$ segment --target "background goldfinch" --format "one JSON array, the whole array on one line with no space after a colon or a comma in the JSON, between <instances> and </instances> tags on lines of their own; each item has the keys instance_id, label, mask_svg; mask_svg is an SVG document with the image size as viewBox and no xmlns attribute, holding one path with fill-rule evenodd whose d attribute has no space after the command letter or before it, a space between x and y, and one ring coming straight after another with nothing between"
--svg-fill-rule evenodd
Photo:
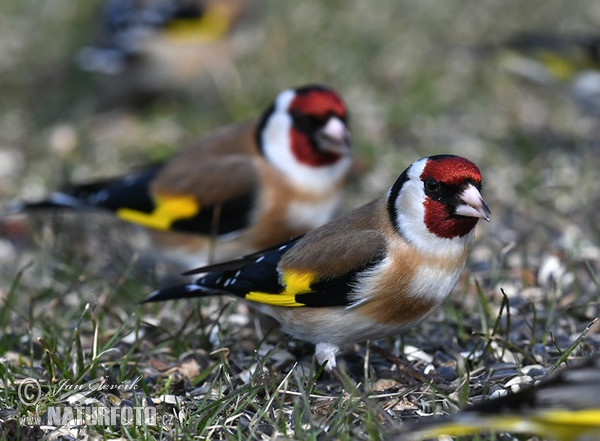
<instances>
[{"instance_id":1,"label":"background goldfinch","mask_svg":"<svg viewBox=\"0 0 600 441\"><path fill-rule=\"evenodd\" d=\"M270 249L226 263L202 268L188 273L210 273L191 283L158 290L149 296L146 301L153 301L230 294L246 299L261 311L277 319L285 331L295 337L316 344L316 356L319 363L328 362L327 370L336 370L336 355L342 347L353 343L395 334L417 323L440 305L452 290L464 267L476 224L480 218L488 220L489 210L480 193L481 175L476 165L464 158L450 155L439 155L418 160L405 170L386 194L306 234Z\"/></svg>"},{"instance_id":2,"label":"background goldfinch","mask_svg":"<svg viewBox=\"0 0 600 441\"><path fill-rule=\"evenodd\" d=\"M75 185L40 202L14 205L13 211L32 209L55 208L79 209L98 208L110 210L119 218L154 230L153 239L168 255L190 267L209 263L209 249L217 260L234 257L264 248L304 233L327 222L334 214L340 201L344 184L352 165L346 107L340 96L328 87L311 85L281 92L261 118L230 125L212 133L184 149L166 164L150 167L126 176L82 185Z\"/></svg>"},{"instance_id":3,"label":"background goldfinch","mask_svg":"<svg viewBox=\"0 0 600 441\"><path fill-rule=\"evenodd\" d=\"M138 92L153 93L189 87L198 78L207 73L215 73L230 66L233 58L245 49L251 39L247 37L233 41L232 32L255 5L252 0L107 0L100 21L96 45L80 49L77 59L79 65L83 70L110 75L111 90L130 94Z\"/></svg>"},{"instance_id":4,"label":"background goldfinch","mask_svg":"<svg viewBox=\"0 0 600 441\"><path fill-rule=\"evenodd\" d=\"M600 117L600 35L561 35L545 33L522 33L514 36L501 45L500 52L500 64L511 73L538 84L551 85L556 84L565 86L567 91L584 114Z\"/></svg>"},{"instance_id":5,"label":"background goldfinch","mask_svg":"<svg viewBox=\"0 0 600 441\"><path fill-rule=\"evenodd\" d=\"M535 434L546 438L564 441L579 440L596 440L600 435L600 356L588 360L578 366L561 370L558 375L554 375L527 389L495 399L486 400L471 407L456 415L450 417L408 426L400 438L413 440L436 438L443 435L450 436L460 436L473 435L485 431Z\"/></svg>"}]
</instances>

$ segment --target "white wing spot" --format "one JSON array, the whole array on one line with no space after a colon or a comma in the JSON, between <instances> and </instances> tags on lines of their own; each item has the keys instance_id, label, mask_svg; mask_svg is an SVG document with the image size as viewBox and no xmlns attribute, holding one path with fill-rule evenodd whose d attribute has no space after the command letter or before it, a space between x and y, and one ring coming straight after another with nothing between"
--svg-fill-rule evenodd
<instances>
[{"instance_id":1,"label":"white wing spot","mask_svg":"<svg viewBox=\"0 0 600 441\"><path fill-rule=\"evenodd\" d=\"M225 281L223 286L226 287L227 287L236 283L237 281L238 280L234 277L230 278L227 278Z\"/></svg>"},{"instance_id":2,"label":"white wing spot","mask_svg":"<svg viewBox=\"0 0 600 441\"><path fill-rule=\"evenodd\" d=\"M77 207L82 205L80 200L70 195L63 193L55 193L51 195L49 200L57 205L61 205L71 207Z\"/></svg>"},{"instance_id":3,"label":"white wing spot","mask_svg":"<svg viewBox=\"0 0 600 441\"><path fill-rule=\"evenodd\" d=\"M89 201L93 204L97 204L103 202L104 202L108 199L109 195L108 191L104 189L94 194L89 196Z\"/></svg>"},{"instance_id":4,"label":"white wing spot","mask_svg":"<svg viewBox=\"0 0 600 441\"><path fill-rule=\"evenodd\" d=\"M135 184L138 180L138 177L134 175L129 175L131 176L125 176L123 179L123 184L127 186L131 186Z\"/></svg>"},{"instance_id":5,"label":"white wing spot","mask_svg":"<svg viewBox=\"0 0 600 441\"><path fill-rule=\"evenodd\" d=\"M188 292L192 292L196 291L201 290L201 287L195 283L191 283L186 285L185 286L185 290Z\"/></svg>"}]
</instances>

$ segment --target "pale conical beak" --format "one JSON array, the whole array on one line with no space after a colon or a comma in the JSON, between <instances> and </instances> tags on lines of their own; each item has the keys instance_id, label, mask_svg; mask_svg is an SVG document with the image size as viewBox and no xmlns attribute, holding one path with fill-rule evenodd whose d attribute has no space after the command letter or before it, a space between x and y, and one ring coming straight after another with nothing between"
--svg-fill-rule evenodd
<instances>
[{"instance_id":1,"label":"pale conical beak","mask_svg":"<svg viewBox=\"0 0 600 441\"><path fill-rule=\"evenodd\" d=\"M350 147L349 132L346 126L342 120L334 116L329 118L327 123L316 135L316 139L319 151L326 153L341 155L346 155L350 153Z\"/></svg>"},{"instance_id":2,"label":"pale conical beak","mask_svg":"<svg viewBox=\"0 0 600 441\"><path fill-rule=\"evenodd\" d=\"M468 217L474 217L481 218L489 222L491 212L479 191L474 185L470 184L459 194L459 197L463 203L456 207L455 214Z\"/></svg>"}]
</instances>

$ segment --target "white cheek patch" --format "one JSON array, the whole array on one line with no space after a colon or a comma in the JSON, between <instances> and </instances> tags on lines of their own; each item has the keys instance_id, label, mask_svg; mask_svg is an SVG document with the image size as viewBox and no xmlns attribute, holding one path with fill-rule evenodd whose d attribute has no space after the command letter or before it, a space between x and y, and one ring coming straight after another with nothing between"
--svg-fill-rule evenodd
<instances>
[{"instance_id":1,"label":"white cheek patch","mask_svg":"<svg viewBox=\"0 0 600 441\"><path fill-rule=\"evenodd\" d=\"M263 148L264 154L269 162L277 166L289 167L289 164L296 162L291 151L289 133L292 126L292 120L287 111L295 95L292 89L281 93L276 99L274 109L263 129L262 136Z\"/></svg>"},{"instance_id":2,"label":"white cheek patch","mask_svg":"<svg viewBox=\"0 0 600 441\"><path fill-rule=\"evenodd\" d=\"M421 160L414 163L408 171L408 180L404 182L403 186L395 202L395 206L397 215L396 224L404 238L412 245L419 248L435 237L427 228L424 221L425 217L425 208L423 203L426 197L424 191L423 184L420 178L427 161Z\"/></svg>"}]
</instances>

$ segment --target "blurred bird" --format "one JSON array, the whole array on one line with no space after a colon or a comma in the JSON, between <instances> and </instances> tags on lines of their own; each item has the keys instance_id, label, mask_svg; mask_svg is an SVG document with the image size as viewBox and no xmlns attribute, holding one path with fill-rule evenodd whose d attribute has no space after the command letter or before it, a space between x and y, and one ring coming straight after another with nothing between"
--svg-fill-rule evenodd
<instances>
[{"instance_id":1,"label":"blurred bird","mask_svg":"<svg viewBox=\"0 0 600 441\"><path fill-rule=\"evenodd\" d=\"M480 218L488 220L489 210L480 193L481 175L476 165L464 158L450 155L438 155L416 161L405 170L386 194L300 237L261 252L231 261L190 271L185 274L208 273L192 283L161 289L148 296L147 302L228 294L243 298L259 310L279 321L284 331L297 338L316 344L316 357L320 365L327 361L326 370L337 372L336 355L341 349L356 342L392 335L412 327L438 307L450 293L464 268L476 224Z\"/></svg>"},{"instance_id":2,"label":"blurred bird","mask_svg":"<svg viewBox=\"0 0 600 441\"><path fill-rule=\"evenodd\" d=\"M141 170L125 176L71 187L40 202L12 204L11 211L53 208L76 209L99 208L112 211L121 219L170 234L154 234L155 243L170 256L190 267L213 262L208 254L214 250L217 261L256 251L304 233L330 220L339 205L344 184L352 165L346 106L337 93L324 86L311 85L282 91L261 118L223 127L184 149L167 163ZM178 236L172 232L189 233Z\"/></svg>"},{"instance_id":3,"label":"blurred bird","mask_svg":"<svg viewBox=\"0 0 600 441\"><path fill-rule=\"evenodd\" d=\"M453 416L407 425L397 439L410 440L436 439L441 436L461 436L474 435L484 431L534 434L549 439L564 441L583 440L597 440L600 436L600 357L596 356L575 367L563 369L558 374L544 380L536 385L518 392L495 399L489 399L472 406Z\"/></svg>"},{"instance_id":4,"label":"blurred bird","mask_svg":"<svg viewBox=\"0 0 600 441\"><path fill-rule=\"evenodd\" d=\"M500 64L511 73L536 83L547 85L555 84L564 85L583 113L594 116L600 117L600 35L565 35L524 33L513 36L501 45L500 54Z\"/></svg>"},{"instance_id":5,"label":"blurred bird","mask_svg":"<svg viewBox=\"0 0 600 441\"><path fill-rule=\"evenodd\" d=\"M207 73L214 73L230 67L234 57L244 50L250 40L247 36L236 38L236 33L242 33L240 23L255 5L253 0L106 0L96 45L84 48L79 51L77 59L79 65L83 70L110 75L111 92L116 95L120 92L133 95L137 92L151 94L188 87L194 84L194 80Z\"/></svg>"}]
</instances>

